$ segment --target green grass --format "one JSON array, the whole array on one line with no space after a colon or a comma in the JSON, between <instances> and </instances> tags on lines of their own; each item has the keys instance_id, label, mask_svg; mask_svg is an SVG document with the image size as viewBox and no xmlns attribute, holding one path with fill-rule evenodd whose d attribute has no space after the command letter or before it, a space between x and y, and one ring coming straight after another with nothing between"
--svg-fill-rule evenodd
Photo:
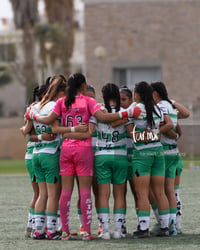
<instances>
[{"instance_id":1,"label":"green grass","mask_svg":"<svg viewBox=\"0 0 200 250\"><path fill-rule=\"evenodd\" d=\"M25 161L23 160L0 160L0 174L23 174L28 173L27 170L26 166L25 165Z\"/></svg>"},{"instance_id":2,"label":"green grass","mask_svg":"<svg viewBox=\"0 0 200 250\"><path fill-rule=\"evenodd\" d=\"M192 156L186 155L182 155L183 162L184 168L188 168L196 166L199 166L200 168L200 155L193 155L195 156L191 155Z\"/></svg>"},{"instance_id":3,"label":"green grass","mask_svg":"<svg viewBox=\"0 0 200 250\"><path fill-rule=\"evenodd\" d=\"M0 174L24 174L28 173L25 165L25 161L23 159L21 160L12 160L8 159L10 160L0 160ZM192 166L200 166L200 155L197 155L192 158L191 157L191 156L186 155L182 155L184 166L185 169L189 168Z\"/></svg>"},{"instance_id":4,"label":"green grass","mask_svg":"<svg viewBox=\"0 0 200 250\"><path fill-rule=\"evenodd\" d=\"M29 250L36 250L34 249L42 250L71 249L75 250L86 249L103 249L124 249L122 250L133 249L141 250L145 249L152 250L158 249L171 250L186 250L190 249L195 250L199 249L200 243L200 225L199 227L200 215L199 211L200 203L199 195L200 191L199 179L200 181L200 171L196 170L184 169L181 179L181 197L183 204L183 213L182 226L183 234L175 237L169 237L165 238L153 237L146 239L131 239L131 234L136 228L136 219L133 198L129 189L127 195L127 229L130 234L127 239L105 241L99 240L88 242L84 242L80 239L69 241L44 241L24 240L24 231L26 227L29 204L32 197L32 190L29 177L27 176L0 176L0 236L0 250ZM79 223L76 212L77 193L77 189L75 186L72 197L70 216L70 224L73 231L79 231ZM96 234L98 226L95 209L93 209L93 215L92 232ZM110 201L111 221L111 233L113 230L113 218L112 213L113 201L111 197ZM150 228L154 226L155 220L152 212Z\"/></svg>"}]
</instances>

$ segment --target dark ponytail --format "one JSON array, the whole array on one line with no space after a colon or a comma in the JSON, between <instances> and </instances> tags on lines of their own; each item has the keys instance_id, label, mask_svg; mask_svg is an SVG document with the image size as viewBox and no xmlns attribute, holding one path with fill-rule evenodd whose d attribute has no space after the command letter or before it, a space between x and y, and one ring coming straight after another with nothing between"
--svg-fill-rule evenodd
<instances>
[{"instance_id":1,"label":"dark ponytail","mask_svg":"<svg viewBox=\"0 0 200 250\"><path fill-rule=\"evenodd\" d=\"M36 100L36 98L38 95L39 86L36 86L33 91L32 103L33 102L37 101Z\"/></svg>"},{"instance_id":2,"label":"dark ponytail","mask_svg":"<svg viewBox=\"0 0 200 250\"><path fill-rule=\"evenodd\" d=\"M175 108L171 101L168 97L168 93L166 88L163 82L152 82L151 85L152 89L158 93L161 99L169 102L173 107L175 110Z\"/></svg>"},{"instance_id":3,"label":"dark ponytail","mask_svg":"<svg viewBox=\"0 0 200 250\"><path fill-rule=\"evenodd\" d=\"M65 103L66 108L69 108L75 101L75 97L78 91L79 90L80 90L82 83L86 83L86 80L84 76L80 73L76 73L71 75L70 76L68 80L68 84L66 96Z\"/></svg>"},{"instance_id":4,"label":"dark ponytail","mask_svg":"<svg viewBox=\"0 0 200 250\"><path fill-rule=\"evenodd\" d=\"M155 108L155 104L153 100L152 93L152 89L150 85L147 82L143 81L138 83L135 86L134 92L138 93L140 97L141 102L143 102L145 106L147 117L147 121L148 125L152 128L155 124L153 117L153 113L154 113L159 117L161 116L156 112Z\"/></svg>"},{"instance_id":5,"label":"dark ponytail","mask_svg":"<svg viewBox=\"0 0 200 250\"><path fill-rule=\"evenodd\" d=\"M120 95L118 86L113 83L107 83L107 84L103 86L102 91L103 98L104 100L105 106L109 113L113 112L112 111L111 107L109 103L110 100L114 100L116 103L116 111L118 112L120 109Z\"/></svg>"}]
</instances>

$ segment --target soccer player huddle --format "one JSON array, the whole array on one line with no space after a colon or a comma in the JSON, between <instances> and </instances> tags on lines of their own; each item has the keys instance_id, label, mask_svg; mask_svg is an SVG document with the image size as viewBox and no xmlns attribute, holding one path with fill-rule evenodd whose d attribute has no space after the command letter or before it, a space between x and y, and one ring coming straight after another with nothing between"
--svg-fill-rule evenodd
<instances>
[{"instance_id":1,"label":"soccer player huddle","mask_svg":"<svg viewBox=\"0 0 200 250\"><path fill-rule=\"evenodd\" d=\"M99 104L95 99L95 89L86 83L85 75L79 73L74 73L66 80L62 74L47 78L46 83L34 89L33 102L27 109L25 113L25 123L20 130L28 139L27 148L25 158L27 168L29 172L33 189L33 196L30 205L27 228L24 236L38 240L42 239L55 240L69 240L77 236L78 232L71 232L69 223L71 198L75 182L77 183L78 191L77 209L80 222L80 233L83 240L94 240L98 238L105 240L125 238L127 234L126 223L126 203L127 183L129 183L135 205L137 220L137 226L131 237L136 238L143 238L151 235L160 236L174 236L181 232L181 222L182 206L179 193L179 186L183 163L177 145L177 141L181 135L181 130L178 120L186 118L190 115L189 111L181 104L173 100L169 99L166 87L162 82L149 83L142 81L135 84L133 91L124 86L120 88L115 83L107 83L101 88L103 103ZM96 212L99 223L98 236L91 234L92 212L92 197L91 190L93 190ZM109 201L112 184L114 204L113 210L114 224L114 232L110 233L110 212ZM154 228L150 230L150 211L152 207L157 223Z\"/></svg>"}]
</instances>

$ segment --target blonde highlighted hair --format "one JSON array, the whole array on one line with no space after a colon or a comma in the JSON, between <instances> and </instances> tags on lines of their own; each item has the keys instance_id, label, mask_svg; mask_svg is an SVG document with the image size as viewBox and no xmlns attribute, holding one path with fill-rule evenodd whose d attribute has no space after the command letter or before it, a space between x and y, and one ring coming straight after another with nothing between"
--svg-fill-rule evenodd
<instances>
[{"instance_id":1,"label":"blonde highlighted hair","mask_svg":"<svg viewBox=\"0 0 200 250\"><path fill-rule=\"evenodd\" d=\"M40 103L40 104L41 109L44 105L53 100L54 100L59 91L65 91L66 87L66 83L63 78L59 76L55 76L55 77L52 82L49 86L48 90L44 96L43 97Z\"/></svg>"}]
</instances>

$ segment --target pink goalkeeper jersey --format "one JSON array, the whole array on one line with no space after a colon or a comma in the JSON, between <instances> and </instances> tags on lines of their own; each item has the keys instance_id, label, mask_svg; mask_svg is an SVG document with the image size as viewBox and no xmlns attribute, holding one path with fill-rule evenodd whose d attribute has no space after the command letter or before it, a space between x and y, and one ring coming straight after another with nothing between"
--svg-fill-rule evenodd
<instances>
[{"instance_id":1,"label":"pink goalkeeper jersey","mask_svg":"<svg viewBox=\"0 0 200 250\"><path fill-rule=\"evenodd\" d=\"M65 106L65 97L63 97L57 100L55 105L53 109L53 112L57 114L57 115L61 117L61 122L64 127L72 127L77 125L80 123L84 123L88 124L90 118L96 111L100 110L100 106L97 104L96 100L87 96L81 95L79 95L75 97L75 102L67 109ZM75 146L91 146L92 140L90 137L89 139L85 140L81 140L67 139L63 140L63 146L68 146L66 145Z\"/></svg>"}]
</instances>

